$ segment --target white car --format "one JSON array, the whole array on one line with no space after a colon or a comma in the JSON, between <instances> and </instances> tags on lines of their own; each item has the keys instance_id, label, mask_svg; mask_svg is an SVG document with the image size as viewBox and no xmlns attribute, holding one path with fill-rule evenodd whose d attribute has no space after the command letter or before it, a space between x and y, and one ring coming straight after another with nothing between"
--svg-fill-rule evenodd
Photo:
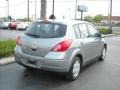
<instances>
[{"instance_id":1,"label":"white car","mask_svg":"<svg viewBox=\"0 0 120 90\"><path fill-rule=\"evenodd\" d=\"M30 22L21 22L17 24L17 29L20 30L27 30L25 29L29 26Z\"/></svg>"},{"instance_id":2,"label":"white car","mask_svg":"<svg viewBox=\"0 0 120 90\"><path fill-rule=\"evenodd\" d=\"M8 29L8 26L10 22L1 22L1 25L0 25L2 29Z\"/></svg>"}]
</instances>

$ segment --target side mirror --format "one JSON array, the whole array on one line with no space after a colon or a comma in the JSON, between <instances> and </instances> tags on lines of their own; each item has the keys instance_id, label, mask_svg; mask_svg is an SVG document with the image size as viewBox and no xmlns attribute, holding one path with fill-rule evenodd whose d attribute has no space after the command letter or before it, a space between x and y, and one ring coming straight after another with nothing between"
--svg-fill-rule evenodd
<instances>
[{"instance_id":1,"label":"side mirror","mask_svg":"<svg viewBox=\"0 0 120 90\"><path fill-rule=\"evenodd\" d=\"M98 37L102 38L102 35L99 33L95 33L96 34L93 36Z\"/></svg>"}]
</instances>

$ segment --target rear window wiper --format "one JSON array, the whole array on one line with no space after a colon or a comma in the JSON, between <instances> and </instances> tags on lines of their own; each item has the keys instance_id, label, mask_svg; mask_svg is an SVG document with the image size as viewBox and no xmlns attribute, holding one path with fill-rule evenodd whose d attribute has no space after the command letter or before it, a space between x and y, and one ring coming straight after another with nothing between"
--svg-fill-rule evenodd
<instances>
[{"instance_id":1,"label":"rear window wiper","mask_svg":"<svg viewBox=\"0 0 120 90\"><path fill-rule=\"evenodd\" d=\"M25 34L27 35L39 38L39 36L35 34L27 33Z\"/></svg>"}]
</instances>

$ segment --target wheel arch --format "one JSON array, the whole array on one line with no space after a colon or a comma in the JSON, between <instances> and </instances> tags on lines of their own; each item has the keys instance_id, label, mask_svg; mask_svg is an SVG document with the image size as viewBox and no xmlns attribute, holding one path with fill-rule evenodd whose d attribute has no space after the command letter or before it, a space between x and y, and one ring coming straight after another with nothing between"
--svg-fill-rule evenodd
<instances>
[{"instance_id":1,"label":"wheel arch","mask_svg":"<svg viewBox=\"0 0 120 90\"><path fill-rule=\"evenodd\" d=\"M81 68L83 64L83 58L81 54L77 54L76 56L80 58L81 64Z\"/></svg>"},{"instance_id":2,"label":"wheel arch","mask_svg":"<svg viewBox=\"0 0 120 90\"><path fill-rule=\"evenodd\" d=\"M107 48L107 44L105 42L104 46L106 50Z\"/></svg>"}]
</instances>

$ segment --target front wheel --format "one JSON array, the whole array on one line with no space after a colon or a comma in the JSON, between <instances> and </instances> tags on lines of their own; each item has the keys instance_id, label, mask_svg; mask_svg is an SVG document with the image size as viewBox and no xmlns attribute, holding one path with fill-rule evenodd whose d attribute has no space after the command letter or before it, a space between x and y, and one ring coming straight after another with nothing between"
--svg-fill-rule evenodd
<instances>
[{"instance_id":1,"label":"front wheel","mask_svg":"<svg viewBox=\"0 0 120 90\"><path fill-rule=\"evenodd\" d=\"M99 59L99 61L101 61L105 60L106 54L106 48L104 47L102 51L101 55Z\"/></svg>"},{"instance_id":2,"label":"front wheel","mask_svg":"<svg viewBox=\"0 0 120 90\"><path fill-rule=\"evenodd\" d=\"M75 57L73 61L70 69L66 76L67 79L71 81L76 80L79 76L81 69L81 61L79 57Z\"/></svg>"}]
</instances>

